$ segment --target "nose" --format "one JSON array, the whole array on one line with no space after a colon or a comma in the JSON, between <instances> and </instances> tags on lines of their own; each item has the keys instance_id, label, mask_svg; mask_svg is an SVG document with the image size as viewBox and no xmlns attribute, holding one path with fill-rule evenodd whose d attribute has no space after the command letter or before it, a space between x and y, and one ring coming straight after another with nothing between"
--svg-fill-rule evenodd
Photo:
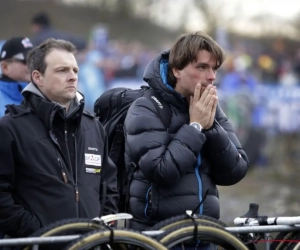
<instances>
[{"instance_id":1,"label":"nose","mask_svg":"<svg viewBox=\"0 0 300 250\"><path fill-rule=\"evenodd\" d=\"M70 71L68 77L69 81L76 81L78 78L78 74L76 72L72 71Z\"/></svg>"},{"instance_id":2,"label":"nose","mask_svg":"<svg viewBox=\"0 0 300 250\"><path fill-rule=\"evenodd\" d=\"M216 77L216 71L215 70L211 68L211 70L210 68L207 74L207 80L212 82L215 81Z\"/></svg>"}]
</instances>

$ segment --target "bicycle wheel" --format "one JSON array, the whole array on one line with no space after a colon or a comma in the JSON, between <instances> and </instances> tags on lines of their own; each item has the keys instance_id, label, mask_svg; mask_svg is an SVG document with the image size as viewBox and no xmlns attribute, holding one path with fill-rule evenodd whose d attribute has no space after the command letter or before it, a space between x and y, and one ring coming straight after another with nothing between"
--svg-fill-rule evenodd
<instances>
[{"instance_id":1,"label":"bicycle wheel","mask_svg":"<svg viewBox=\"0 0 300 250\"><path fill-rule=\"evenodd\" d=\"M132 247L139 247L136 249L155 250L168 250L163 245L154 239L135 231L124 229L117 229L113 230L113 239L111 239L112 235L111 231L107 229L98 230L93 232L88 233L73 241L63 249L66 250L85 250L92 249L98 246L103 246L110 245L106 248L111 249L132 249Z\"/></svg>"},{"instance_id":2,"label":"bicycle wheel","mask_svg":"<svg viewBox=\"0 0 300 250\"><path fill-rule=\"evenodd\" d=\"M30 237L41 237L54 236L71 235L82 234L95 230L104 228L104 226L96 222L94 222L90 219L80 218L77 218L73 219L67 219L52 223L36 231L36 232L29 236ZM56 243L54 244L48 245L44 245L40 247L36 247L35 249L60 249L66 245L68 243ZM24 248L24 250L28 250L33 248L30 246L28 246Z\"/></svg>"},{"instance_id":3,"label":"bicycle wheel","mask_svg":"<svg viewBox=\"0 0 300 250\"><path fill-rule=\"evenodd\" d=\"M184 224L189 224L194 225L193 220L185 215L178 215L180 216L175 216L160 222L156 224L152 227L146 230L148 231L152 231L161 230L165 231ZM223 227L221 228L227 227L227 223L226 225L223 221L207 216L203 215L196 215L195 222L198 224L202 224L204 223L219 226ZM245 239L245 237L238 237L247 246L249 250L255 250L257 249L254 243L250 241L246 243L241 239Z\"/></svg>"},{"instance_id":4,"label":"bicycle wheel","mask_svg":"<svg viewBox=\"0 0 300 250\"><path fill-rule=\"evenodd\" d=\"M175 246L186 244L196 244L197 241L208 242L215 244L226 249L241 250L248 250L245 244L244 244L236 237L227 231L222 228L222 227L210 224L203 224L198 225L195 233L195 226L188 224L181 225L177 227L167 231L161 235L157 236L157 240L164 245L169 249Z\"/></svg>"},{"instance_id":5,"label":"bicycle wheel","mask_svg":"<svg viewBox=\"0 0 300 250\"><path fill-rule=\"evenodd\" d=\"M270 247L270 250L282 250L287 249L290 245L292 240L296 237L299 232L282 232L278 233Z\"/></svg>"},{"instance_id":6,"label":"bicycle wheel","mask_svg":"<svg viewBox=\"0 0 300 250\"><path fill-rule=\"evenodd\" d=\"M297 232L292 232L294 233L293 236L295 237L292 237L292 242L290 242L290 244L288 246L287 250L300 250L300 233L299 231ZM290 233L292 233L291 231Z\"/></svg>"},{"instance_id":7,"label":"bicycle wheel","mask_svg":"<svg viewBox=\"0 0 300 250\"><path fill-rule=\"evenodd\" d=\"M151 231L151 230L155 231L156 230L168 230L174 227L184 224L193 223L193 220L185 215L178 215L180 216L175 216L162 221L156 224L147 230ZM194 217L195 222L200 223L208 223L219 226L223 227L227 227L227 225L223 222L214 218L208 216L202 215L197 215L195 219Z\"/></svg>"}]
</instances>

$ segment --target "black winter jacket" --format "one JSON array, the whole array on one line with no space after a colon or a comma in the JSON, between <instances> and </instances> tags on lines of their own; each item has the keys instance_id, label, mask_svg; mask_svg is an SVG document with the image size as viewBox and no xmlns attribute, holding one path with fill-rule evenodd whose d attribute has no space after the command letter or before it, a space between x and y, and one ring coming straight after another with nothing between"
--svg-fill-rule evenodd
<instances>
[{"instance_id":1,"label":"black winter jacket","mask_svg":"<svg viewBox=\"0 0 300 250\"><path fill-rule=\"evenodd\" d=\"M13 105L7 106L9 113L0 119L0 230L12 237L23 237L29 235L38 229L48 224L59 220L71 218L94 218L100 216L101 210L105 214L117 213L116 203L118 198L116 176L116 168L107 155L107 139L102 125L91 115L83 111L84 105L83 98L66 117L65 108L55 103L51 102L36 94L27 91L25 87L25 102L20 106ZM101 206L101 182L103 178L108 184L108 190L104 207ZM27 87L34 88L32 84Z\"/></svg>"},{"instance_id":2,"label":"black winter jacket","mask_svg":"<svg viewBox=\"0 0 300 250\"><path fill-rule=\"evenodd\" d=\"M125 122L126 141L125 148L125 159L128 169L133 165L137 166L130 185L129 196L129 208L136 220L150 226L157 222L172 216L184 214L186 210L194 210L207 192L204 203L197 212L219 219L219 205L217 185L233 185L242 180L248 169L248 159L233 131L232 125L218 105L213 127L201 133L189 125L189 106L186 98L176 92L164 82L168 57L169 53L165 52L150 63L146 69L144 76L145 81L162 96L171 109L170 126L166 128L159 117L154 102L144 97L137 99L129 108Z\"/></svg>"}]
</instances>

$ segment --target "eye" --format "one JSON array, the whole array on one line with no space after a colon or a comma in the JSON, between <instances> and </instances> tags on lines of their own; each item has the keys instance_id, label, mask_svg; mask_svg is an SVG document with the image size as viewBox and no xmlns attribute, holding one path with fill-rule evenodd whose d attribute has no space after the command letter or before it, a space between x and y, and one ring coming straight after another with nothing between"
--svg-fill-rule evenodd
<instances>
[{"instance_id":1,"label":"eye","mask_svg":"<svg viewBox=\"0 0 300 250\"><path fill-rule=\"evenodd\" d=\"M206 68L206 66L205 65L201 65L197 68L199 68L199 70L205 70Z\"/></svg>"},{"instance_id":2,"label":"eye","mask_svg":"<svg viewBox=\"0 0 300 250\"><path fill-rule=\"evenodd\" d=\"M215 67L214 69L213 67L213 71L216 73L219 67Z\"/></svg>"}]
</instances>

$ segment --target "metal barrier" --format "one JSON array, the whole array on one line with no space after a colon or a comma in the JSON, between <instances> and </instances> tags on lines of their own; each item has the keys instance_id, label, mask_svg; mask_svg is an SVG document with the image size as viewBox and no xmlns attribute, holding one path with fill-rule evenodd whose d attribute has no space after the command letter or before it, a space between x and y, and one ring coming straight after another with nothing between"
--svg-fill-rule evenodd
<instances>
[{"instance_id":1,"label":"metal barrier","mask_svg":"<svg viewBox=\"0 0 300 250\"><path fill-rule=\"evenodd\" d=\"M68 236L60 236L40 237L36 237L20 238L8 239L4 239L0 240L0 246L14 246L29 245L42 244L57 243L61 243L68 242L77 238L81 236L79 235L72 235Z\"/></svg>"}]
</instances>

